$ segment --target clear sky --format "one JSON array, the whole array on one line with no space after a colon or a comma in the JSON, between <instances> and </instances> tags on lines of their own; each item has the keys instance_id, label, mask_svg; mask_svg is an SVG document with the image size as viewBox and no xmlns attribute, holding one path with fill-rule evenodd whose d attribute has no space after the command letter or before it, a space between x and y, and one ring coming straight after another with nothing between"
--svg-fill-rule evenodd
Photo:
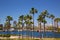
<instances>
[{"instance_id":1,"label":"clear sky","mask_svg":"<svg viewBox=\"0 0 60 40\"><path fill-rule=\"evenodd\" d=\"M54 14L56 17L60 17L60 0L0 0L0 23L4 24L6 19L6 16L10 15L11 16L14 18L12 19L17 21L19 16L22 15L30 14L29 13L30 9L33 7L37 9L38 11L37 15L36 13L35 16L35 25L37 25L37 21L36 20L38 16L43 10L47 9L50 14ZM52 24L51 23L51 19L47 19L48 23Z\"/></svg>"}]
</instances>

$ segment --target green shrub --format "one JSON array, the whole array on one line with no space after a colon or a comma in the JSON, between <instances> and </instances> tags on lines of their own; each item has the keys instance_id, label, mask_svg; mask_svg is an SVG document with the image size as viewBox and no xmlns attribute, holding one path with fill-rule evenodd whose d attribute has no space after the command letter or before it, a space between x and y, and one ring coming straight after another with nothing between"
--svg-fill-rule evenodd
<instances>
[{"instance_id":1,"label":"green shrub","mask_svg":"<svg viewBox=\"0 0 60 40\"><path fill-rule=\"evenodd\" d=\"M10 34L2 34L2 37L10 37Z\"/></svg>"},{"instance_id":2,"label":"green shrub","mask_svg":"<svg viewBox=\"0 0 60 40\"><path fill-rule=\"evenodd\" d=\"M0 38L2 35L3 34L0 34Z\"/></svg>"},{"instance_id":3,"label":"green shrub","mask_svg":"<svg viewBox=\"0 0 60 40\"><path fill-rule=\"evenodd\" d=\"M36 39L34 40L38 40L40 39Z\"/></svg>"}]
</instances>

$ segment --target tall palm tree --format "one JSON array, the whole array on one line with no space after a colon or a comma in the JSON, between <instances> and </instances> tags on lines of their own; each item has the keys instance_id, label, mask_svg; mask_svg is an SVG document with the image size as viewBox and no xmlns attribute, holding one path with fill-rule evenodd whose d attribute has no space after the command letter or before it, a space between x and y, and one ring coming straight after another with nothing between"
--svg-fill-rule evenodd
<instances>
[{"instance_id":1,"label":"tall palm tree","mask_svg":"<svg viewBox=\"0 0 60 40\"><path fill-rule=\"evenodd\" d=\"M29 38L28 34L28 30L29 24L32 18L32 16L31 15L28 15L24 16L24 19L26 24L26 28L27 32L26 34ZM28 38L28 40L29 40L29 39Z\"/></svg>"},{"instance_id":2,"label":"tall palm tree","mask_svg":"<svg viewBox=\"0 0 60 40\"><path fill-rule=\"evenodd\" d=\"M37 9L33 8L31 8L30 13L33 14L33 32L34 30L34 14L37 13ZM33 36L33 33L32 34ZM33 38L34 40L34 37Z\"/></svg>"},{"instance_id":3,"label":"tall palm tree","mask_svg":"<svg viewBox=\"0 0 60 40\"><path fill-rule=\"evenodd\" d=\"M9 29L11 25L10 22L11 21L14 19L10 16L7 16L6 21L8 21L8 27L7 25L8 29Z\"/></svg>"},{"instance_id":4,"label":"tall palm tree","mask_svg":"<svg viewBox=\"0 0 60 40\"><path fill-rule=\"evenodd\" d=\"M7 16L6 18L7 24L8 22L7 27L7 32L10 31L11 23L9 22L13 20L14 19L10 16ZM10 34L10 33L11 32L7 33ZM9 36L10 36L10 35L9 34Z\"/></svg>"},{"instance_id":5,"label":"tall palm tree","mask_svg":"<svg viewBox=\"0 0 60 40\"><path fill-rule=\"evenodd\" d=\"M58 29L58 22L60 22L60 18L55 18L54 21L55 22L57 23L57 31Z\"/></svg>"},{"instance_id":6,"label":"tall palm tree","mask_svg":"<svg viewBox=\"0 0 60 40\"><path fill-rule=\"evenodd\" d=\"M32 20L32 16L31 15L28 15L24 16L25 23L27 23L26 26L28 23L28 22Z\"/></svg>"},{"instance_id":7,"label":"tall palm tree","mask_svg":"<svg viewBox=\"0 0 60 40\"><path fill-rule=\"evenodd\" d=\"M19 23L22 24L22 40L23 38L23 29L24 25L23 21L24 19L24 15L20 15L22 16L19 16ZM19 37L20 39L20 35L19 33Z\"/></svg>"},{"instance_id":8,"label":"tall palm tree","mask_svg":"<svg viewBox=\"0 0 60 40\"><path fill-rule=\"evenodd\" d=\"M44 18L42 22L44 23L44 33L46 28L45 27L45 25L47 22Z\"/></svg>"},{"instance_id":9,"label":"tall palm tree","mask_svg":"<svg viewBox=\"0 0 60 40\"><path fill-rule=\"evenodd\" d=\"M47 10L44 10L41 14L43 18L44 28L44 34L45 32L45 22L46 22L45 18L50 16L49 15L49 14Z\"/></svg>"},{"instance_id":10,"label":"tall palm tree","mask_svg":"<svg viewBox=\"0 0 60 40\"><path fill-rule=\"evenodd\" d=\"M53 21L55 17L52 13L49 17L50 19L51 17L52 23L52 33L53 31Z\"/></svg>"},{"instance_id":11,"label":"tall palm tree","mask_svg":"<svg viewBox=\"0 0 60 40\"><path fill-rule=\"evenodd\" d=\"M41 16L40 14L37 20L39 22L40 26L40 33L41 31L41 24L43 20L42 14Z\"/></svg>"}]
</instances>

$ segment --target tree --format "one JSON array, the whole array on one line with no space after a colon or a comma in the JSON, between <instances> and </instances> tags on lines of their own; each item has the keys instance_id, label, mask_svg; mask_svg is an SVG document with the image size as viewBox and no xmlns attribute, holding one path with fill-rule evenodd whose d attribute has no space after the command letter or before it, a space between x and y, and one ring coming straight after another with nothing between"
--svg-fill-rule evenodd
<instances>
[{"instance_id":1,"label":"tree","mask_svg":"<svg viewBox=\"0 0 60 40\"><path fill-rule=\"evenodd\" d=\"M7 30L11 27L8 27L8 22L7 20L4 24L4 30Z\"/></svg>"},{"instance_id":2,"label":"tree","mask_svg":"<svg viewBox=\"0 0 60 40\"><path fill-rule=\"evenodd\" d=\"M54 21L55 22L57 23L57 31L58 29L58 22L60 22L60 18L55 18Z\"/></svg>"},{"instance_id":3,"label":"tree","mask_svg":"<svg viewBox=\"0 0 60 40\"><path fill-rule=\"evenodd\" d=\"M6 25L7 29L7 32L11 30L9 30L11 26L10 20L11 21L14 19L10 16L7 16L6 18L7 26ZM7 35L9 34L9 38L10 36L10 31Z\"/></svg>"},{"instance_id":4,"label":"tree","mask_svg":"<svg viewBox=\"0 0 60 40\"><path fill-rule=\"evenodd\" d=\"M3 24L0 24L0 30L3 30Z\"/></svg>"},{"instance_id":5,"label":"tree","mask_svg":"<svg viewBox=\"0 0 60 40\"><path fill-rule=\"evenodd\" d=\"M43 20L43 19L42 15L39 15L37 21L39 22L40 26L40 33L41 31L41 24Z\"/></svg>"},{"instance_id":6,"label":"tree","mask_svg":"<svg viewBox=\"0 0 60 40\"><path fill-rule=\"evenodd\" d=\"M41 23L43 20L42 14L41 16L40 14L37 20L40 24L40 29L41 27Z\"/></svg>"},{"instance_id":7,"label":"tree","mask_svg":"<svg viewBox=\"0 0 60 40\"><path fill-rule=\"evenodd\" d=\"M34 14L37 13L37 9L33 8L31 8L30 13L33 14L33 32L34 30ZM33 36L33 33L32 34ZM33 38L34 40L34 37Z\"/></svg>"},{"instance_id":8,"label":"tree","mask_svg":"<svg viewBox=\"0 0 60 40\"><path fill-rule=\"evenodd\" d=\"M42 22L44 23L44 33L45 31L45 25L47 22L44 18Z\"/></svg>"},{"instance_id":9,"label":"tree","mask_svg":"<svg viewBox=\"0 0 60 40\"><path fill-rule=\"evenodd\" d=\"M11 16L7 16L6 20L8 23L8 27L7 25L8 29L11 27L10 21L14 20L13 19Z\"/></svg>"},{"instance_id":10,"label":"tree","mask_svg":"<svg viewBox=\"0 0 60 40\"><path fill-rule=\"evenodd\" d=\"M22 28L22 21L19 20L21 19L18 19L17 28Z\"/></svg>"},{"instance_id":11,"label":"tree","mask_svg":"<svg viewBox=\"0 0 60 40\"><path fill-rule=\"evenodd\" d=\"M24 22L23 24L24 16L22 15L20 16L19 17L19 23L22 24L22 29L24 25L23 26Z\"/></svg>"},{"instance_id":12,"label":"tree","mask_svg":"<svg viewBox=\"0 0 60 40\"><path fill-rule=\"evenodd\" d=\"M28 34L29 34L28 31L30 25L31 19L32 21L32 16L31 15L28 15L24 16L24 18L26 26L26 31L27 31L26 35L29 37ZM29 40L29 38L28 39Z\"/></svg>"},{"instance_id":13,"label":"tree","mask_svg":"<svg viewBox=\"0 0 60 40\"><path fill-rule=\"evenodd\" d=\"M50 19L51 17L52 23L52 33L53 31L53 27L54 29L53 25L53 21L55 17L52 13L49 17Z\"/></svg>"},{"instance_id":14,"label":"tree","mask_svg":"<svg viewBox=\"0 0 60 40\"><path fill-rule=\"evenodd\" d=\"M32 16L30 15L26 15L25 17L24 15L25 24L26 22L26 27L28 27L29 21L33 20L32 19Z\"/></svg>"},{"instance_id":15,"label":"tree","mask_svg":"<svg viewBox=\"0 0 60 40\"><path fill-rule=\"evenodd\" d=\"M45 23L48 22L44 19L47 17L49 17L49 14L47 10L44 10L41 14L43 18L44 30L44 34L45 32Z\"/></svg>"},{"instance_id":16,"label":"tree","mask_svg":"<svg viewBox=\"0 0 60 40\"><path fill-rule=\"evenodd\" d=\"M17 26L17 22L15 21L13 21L13 26L15 29L16 31Z\"/></svg>"},{"instance_id":17,"label":"tree","mask_svg":"<svg viewBox=\"0 0 60 40\"><path fill-rule=\"evenodd\" d=\"M25 15L21 15L20 17L19 15L19 23L22 24L22 30L23 32L24 23L23 24L24 16ZM23 38L23 33L22 34L22 40ZM20 39L20 34L19 37Z\"/></svg>"}]
</instances>

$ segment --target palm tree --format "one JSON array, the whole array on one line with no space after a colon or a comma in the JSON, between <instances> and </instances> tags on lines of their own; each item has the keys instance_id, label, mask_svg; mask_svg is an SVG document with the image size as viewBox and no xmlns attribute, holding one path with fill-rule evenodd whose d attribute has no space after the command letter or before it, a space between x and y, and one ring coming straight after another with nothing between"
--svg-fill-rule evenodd
<instances>
[{"instance_id":1,"label":"palm tree","mask_svg":"<svg viewBox=\"0 0 60 40\"><path fill-rule=\"evenodd\" d=\"M24 19L26 24L26 30L28 31L28 29L30 22L32 18L32 16L30 15L26 15L25 17L24 15ZM28 36L28 32L25 34ZM29 40L29 39L28 38L28 40Z\"/></svg>"},{"instance_id":2,"label":"palm tree","mask_svg":"<svg viewBox=\"0 0 60 40\"><path fill-rule=\"evenodd\" d=\"M8 30L9 29L8 25L8 21L7 20L4 24L4 30Z\"/></svg>"},{"instance_id":3,"label":"palm tree","mask_svg":"<svg viewBox=\"0 0 60 40\"><path fill-rule=\"evenodd\" d=\"M21 19L18 19L17 28L22 28L22 21L19 20Z\"/></svg>"},{"instance_id":4,"label":"palm tree","mask_svg":"<svg viewBox=\"0 0 60 40\"><path fill-rule=\"evenodd\" d=\"M20 15L22 16L19 16L19 23L22 24L22 40L23 38L23 29L24 25L23 21L24 19L24 15ZM19 37L20 39L20 35L19 33Z\"/></svg>"},{"instance_id":5,"label":"palm tree","mask_svg":"<svg viewBox=\"0 0 60 40\"><path fill-rule=\"evenodd\" d=\"M55 22L57 23L57 31L58 29L58 22L60 22L60 18L55 18L54 21Z\"/></svg>"},{"instance_id":6,"label":"palm tree","mask_svg":"<svg viewBox=\"0 0 60 40\"><path fill-rule=\"evenodd\" d=\"M45 31L45 25L47 22L44 18L42 22L44 23L44 33Z\"/></svg>"},{"instance_id":7,"label":"palm tree","mask_svg":"<svg viewBox=\"0 0 60 40\"><path fill-rule=\"evenodd\" d=\"M37 13L37 9L33 8L31 8L30 13L33 14L33 32L34 30L34 14ZM33 33L32 34L33 36ZM34 37L33 38L34 40Z\"/></svg>"},{"instance_id":8,"label":"palm tree","mask_svg":"<svg viewBox=\"0 0 60 40\"><path fill-rule=\"evenodd\" d=\"M53 27L53 21L55 17L52 13L49 17L50 19L51 17L52 23L52 29ZM53 28L52 31L53 33Z\"/></svg>"},{"instance_id":9,"label":"palm tree","mask_svg":"<svg viewBox=\"0 0 60 40\"><path fill-rule=\"evenodd\" d=\"M25 16L24 17L24 18L26 25L28 24L28 22L32 20L32 16L31 15L27 15ZM29 26L27 26L27 27L28 27Z\"/></svg>"},{"instance_id":10,"label":"palm tree","mask_svg":"<svg viewBox=\"0 0 60 40\"><path fill-rule=\"evenodd\" d=\"M16 31L17 26L17 22L15 21L13 21L13 26Z\"/></svg>"},{"instance_id":11,"label":"palm tree","mask_svg":"<svg viewBox=\"0 0 60 40\"><path fill-rule=\"evenodd\" d=\"M50 16L49 15L49 14L47 10L44 10L41 14L43 18L44 28L44 34L45 32L45 25L46 21L45 18Z\"/></svg>"},{"instance_id":12,"label":"palm tree","mask_svg":"<svg viewBox=\"0 0 60 40\"><path fill-rule=\"evenodd\" d=\"M43 20L42 14L41 16L40 14L37 20L39 22L40 26L40 33L41 31L41 24Z\"/></svg>"},{"instance_id":13,"label":"palm tree","mask_svg":"<svg viewBox=\"0 0 60 40\"><path fill-rule=\"evenodd\" d=\"M8 27L7 25L8 29L9 29L11 25L10 22L11 21L14 19L10 16L7 16L6 21L8 21Z\"/></svg>"},{"instance_id":14,"label":"palm tree","mask_svg":"<svg viewBox=\"0 0 60 40\"><path fill-rule=\"evenodd\" d=\"M10 31L11 23L9 22L13 20L14 19L10 16L7 16L6 19L7 25L7 29L8 31L6 32ZM7 33L10 34L10 33L11 32ZM10 35L9 36L10 38Z\"/></svg>"},{"instance_id":15,"label":"palm tree","mask_svg":"<svg viewBox=\"0 0 60 40\"><path fill-rule=\"evenodd\" d=\"M28 23L29 28L28 26L28 29L32 29L32 25L33 23L34 22L30 21Z\"/></svg>"}]
</instances>

